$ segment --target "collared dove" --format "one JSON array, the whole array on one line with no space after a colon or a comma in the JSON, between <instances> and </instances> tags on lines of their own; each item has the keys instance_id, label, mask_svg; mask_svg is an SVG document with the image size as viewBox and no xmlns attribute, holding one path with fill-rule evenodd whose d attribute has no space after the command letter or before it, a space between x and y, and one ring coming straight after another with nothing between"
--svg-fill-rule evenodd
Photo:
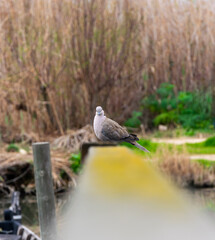
<instances>
[{"instance_id":1,"label":"collared dove","mask_svg":"<svg viewBox=\"0 0 215 240\"><path fill-rule=\"evenodd\" d=\"M96 107L96 114L94 118L94 122L93 125L95 134L99 140L103 141L116 142L127 142L146 152L150 152L148 150L136 142L137 141L139 140L137 136L134 134L129 134L126 129L121 126L116 122L108 118L104 115L104 112L101 106L97 106L99 107Z\"/></svg>"}]
</instances>

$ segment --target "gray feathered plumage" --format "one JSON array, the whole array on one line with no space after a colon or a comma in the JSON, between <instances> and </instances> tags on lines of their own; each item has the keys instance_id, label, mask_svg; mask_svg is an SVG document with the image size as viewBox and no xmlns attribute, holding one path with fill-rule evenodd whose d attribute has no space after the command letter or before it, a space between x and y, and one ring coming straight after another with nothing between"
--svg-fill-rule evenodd
<instances>
[{"instance_id":1,"label":"gray feathered plumage","mask_svg":"<svg viewBox=\"0 0 215 240\"><path fill-rule=\"evenodd\" d=\"M99 139L103 141L118 142L127 142L146 152L150 152L148 150L136 142L140 139L134 134L129 134L125 128L121 126L116 122L108 118L104 115L104 112L101 107L97 107L96 110L96 114L94 120L94 130L96 135Z\"/></svg>"}]
</instances>

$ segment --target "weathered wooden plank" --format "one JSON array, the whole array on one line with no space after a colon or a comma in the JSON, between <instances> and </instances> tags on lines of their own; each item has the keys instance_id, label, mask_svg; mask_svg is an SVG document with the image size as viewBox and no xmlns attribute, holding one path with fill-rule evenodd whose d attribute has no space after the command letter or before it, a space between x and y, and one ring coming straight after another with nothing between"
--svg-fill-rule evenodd
<instances>
[{"instance_id":1,"label":"weathered wooden plank","mask_svg":"<svg viewBox=\"0 0 215 240\"><path fill-rule=\"evenodd\" d=\"M212 240L215 236L215 230L213 224L205 215L200 213L181 195L180 191L156 170L152 163L128 149L124 147L91 147L86 158L86 164L80 179L77 191L68 207L67 215L60 233L61 240L81 240L85 239L94 240L140 240L144 239L151 240L173 240L189 239L201 240L206 238Z\"/></svg>"}]
</instances>

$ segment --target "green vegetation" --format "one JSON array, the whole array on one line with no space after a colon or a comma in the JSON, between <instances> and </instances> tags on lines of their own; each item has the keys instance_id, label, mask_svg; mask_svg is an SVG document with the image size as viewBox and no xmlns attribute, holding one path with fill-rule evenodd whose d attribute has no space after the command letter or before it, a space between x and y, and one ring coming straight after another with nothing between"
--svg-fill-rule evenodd
<instances>
[{"instance_id":1,"label":"green vegetation","mask_svg":"<svg viewBox=\"0 0 215 240\"><path fill-rule=\"evenodd\" d=\"M19 147L15 144L12 143L8 145L6 149L7 152L19 152Z\"/></svg>"},{"instance_id":2,"label":"green vegetation","mask_svg":"<svg viewBox=\"0 0 215 240\"><path fill-rule=\"evenodd\" d=\"M126 127L137 128L139 128L141 124L140 116L141 118L142 116L142 112L139 112L135 111L132 113L132 117L127 120L124 124Z\"/></svg>"},{"instance_id":3,"label":"green vegetation","mask_svg":"<svg viewBox=\"0 0 215 240\"><path fill-rule=\"evenodd\" d=\"M69 160L71 164L71 169L72 169L74 173L78 174L80 172L81 168L81 154L80 152L77 154L71 154L71 156Z\"/></svg>"},{"instance_id":4,"label":"green vegetation","mask_svg":"<svg viewBox=\"0 0 215 240\"><path fill-rule=\"evenodd\" d=\"M194 129L213 129L212 123L211 110L212 101L212 97L210 93L205 93L198 91L189 92L187 91L177 91L176 87L172 84L168 83L162 83L155 93L149 96L144 98L142 102L143 106L143 110L149 110L153 117L153 124L156 126L160 125L160 124L172 126L176 126L180 125L187 130L187 135L194 135Z\"/></svg>"},{"instance_id":5,"label":"green vegetation","mask_svg":"<svg viewBox=\"0 0 215 240\"><path fill-rule=\"evenodd\" d=\"M187 136L191 137L194 136L200 137L205 137L205 138L209 137L214 134L214 129L185 129L180 126L178 126L174 128L169 128L165 131L156 130L150 133L149 134L150 137L157 138L177 138Z\"/></svg>"},{"instance_id":6,"label":"green vegetation","mask_svg":"<svg viewBox=\"0 0 215 240\"><path fill-rule=\"evenodd\" d=\"M152 142L151 140L145 139L140 139L138 142L139 144L143 146L151 152L151 153L155 153L159 144L157 143ZM123 146L125 146L138 152L145 155L146 153L134 146L128 143L124 142L120 144Z\"/></svg>"},{"instance_id":7,"label":"green vegetation","mask_svg":"<svg viewBox=\"0 0 215 240\"><path fill-rule=\"evenodd\" d=\"M200 144L196 143L192 144L186 144L187 151L191 154L215 154L215 148L213 147L205 147Z\"/></svg>"},{"instance_id":8,"label":"green vegetation","mask_svg":"<svg viewBox=\"0 0 215 240\"><path fill-rule=\"evenodd\" d=\"M202 165L206 168L211 168L215 169L215 161L212 161L204 159L197 159L199 160L194 160L197 162Z\"/></svg>"},{"instance_id":9,"label":"green vegetation","mask_svg":"<svg viewBox=\"0 0 215 240\"><path fill-rule=\"evenodd\" d=\"M215 136L208 138L207 140L203 142L203 145L206 147L215 147Z\"/></svg>"},{"instance_id":10,"label":"green vegetation","mask_svg":"<svg viewBox=\"0 0 215 240\"><path fill-rule=\"evenodd\" d=\"M152 154L156 152L159 146L160 147L165 148L171 150L177 149L177 150L182 152L183 149L186 149L189 154L215 154L215 146L213 141L215 138L215 137L210 137L205 141L198 143L189 143L178 145L163 143L157 143L150 141L152 140L144 139L140 139L139 144L140 144L148 149ZM134 146L128 143L122 143L121 145L127 147L144 154L145 156L145 153Z\"/></svg>"},{"instance_id":11,"label":"green vegetation","mask_svg":"<svg viewBox=\"0 0 215 240\"><path fill-rule=\"evenodd\" d=\"M209 138L205 141L198 143L189 144L188 142L186 145L187 149L190 154L215 154L215 137L211 137Z\"/></svg>"}]
</instances>

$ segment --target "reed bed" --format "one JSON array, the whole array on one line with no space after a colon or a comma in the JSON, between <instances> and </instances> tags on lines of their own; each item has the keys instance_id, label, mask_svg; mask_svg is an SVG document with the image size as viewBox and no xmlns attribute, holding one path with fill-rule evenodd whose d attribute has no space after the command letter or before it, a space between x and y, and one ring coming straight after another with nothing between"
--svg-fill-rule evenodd
<instances>
[{"instance_id":1,"label":"reed bed","mask_svg":"<svg viewBox=\"0 0 215 240\"><path fill-rule=\"evenodd\" d=\"M215 14L214 1L150 0L133 1L123 0L108 1L102 0L57 0L53 1L43 0L1 0L0 8L0 125L9 128L13 127L22 132L36 132L40 135L58 133L63 135L67 129L82 127L91 122L96 105L102 105L111 116L121 123L130 116L133 110L138 109L142 98L151 93L163 82L170 82L176 85L176 90L211 89L215 84L213 77L215 58Z\"/></svg>"},{"instance_id":2,"label":"reed bed","mask_svg":"<svg viewBox=\"0 0 215 240\"><path fill-rule=\"evenodd\" d=\"M175 183L181 187L215 187L215 168L211 166L212 167L206 167L194 161L190 160L190 157L185 148L182 151L174 147L171 149L163 147L160 147L156 153L152 160L157 167L166 175L170 177L173 181Z\"/></svg>"}]
</instances>

